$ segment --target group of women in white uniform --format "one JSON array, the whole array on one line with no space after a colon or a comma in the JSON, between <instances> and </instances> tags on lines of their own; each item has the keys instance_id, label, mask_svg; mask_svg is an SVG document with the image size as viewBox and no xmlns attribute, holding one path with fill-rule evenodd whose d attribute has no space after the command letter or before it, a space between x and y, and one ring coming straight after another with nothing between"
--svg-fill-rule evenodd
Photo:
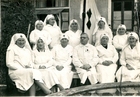
<instances>
[{"instance_id":1,"label":"group of women in white uniform","mask_svg":"<svg viewBox=\"0 0 140 97\"><path fill-rule=\"evenodd\" d=\"M71 71L71 67L73 51L78 44L80 44L80 39L82 31L81 31L77 20L73 19L70 22L69 30L65 32L65 34L62 33L60 28L56 25L55 17L52 15L47 15L44 21L38 20L35 23L35 29L31 32L30 37L30 41L33 45L33 48L31 49L28 41L24 34L20 33L17 33L12 37L11 42L7 50L6 60L7 66L9 69L9 75L11 79L15 82L17 88L21 90L25 91L29 90L30 95L35 95L36 90L35 85L40 87L46 95L52 93L50 89L55 85L61 90L65 89L70 88L71 82L72 82L73 72ZM99 59L97 63L95 72L97 72L97 80L94 84L98 82L101 83L105 83L114 82L116 77L118 82L121 81L140 81L139 77L140 73L139 69L140 67L140 50L139 39L138 35L134 32L126 33L126 29L125 25L121 24L117 27L116 35L113 37L111 29L108 26L106 21L104 17L100 17L93 33L93 40L92 45L96 48L98 55ZM117 62L119 58L121 66L117 71ZM68 44L63 48L63 43L65 44L68 39ZM66 40L60 41L65 38Z\"/></svg>"}]
</instances>

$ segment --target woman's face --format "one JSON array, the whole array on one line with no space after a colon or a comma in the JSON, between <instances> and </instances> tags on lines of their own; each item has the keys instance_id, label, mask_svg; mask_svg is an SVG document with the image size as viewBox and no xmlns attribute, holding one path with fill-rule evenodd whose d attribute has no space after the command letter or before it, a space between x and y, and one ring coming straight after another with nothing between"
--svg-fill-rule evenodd
<instances>
[{"instance_id":1,"label":"woman's face","mask_svg":"<svg viewBox=\"0 0 140 97\"><path fill-rule=\"evenodd\" d=\"M100 29L104 28L105 24L105 22L101 20L98 22L98 25Z\"/></svg>"},{"instance_id":2,"label":"woman's face","mask_svg":"<svg viewBox=\"0 0 140 97\"><path fill-rule=\"evenodd\" d=\"M60 41L62 46L64 46L64 47L68 45L69 40L66 38L62 38Z\"/></svg>"},{"instance_id":3,"label":"woman's face","mask_svg":"<svg viewBox=\"0 0 140 97\"><path fill-rule=\"evenodd\" d=\"M71 25L71 29L75 31L79 30L78 29L78 24L75 22L74 21Z\"/></svg>"},{"instance_id":4,"label":"woman's face","mask_svg":"<svg viewBox=\"0 0 140 97\"><path fill-rule=\"evenodd\" d=\"M44 26L43 25L40 21L39 23L37 23L36 27L38 30L42 30Z\"/></svg>"},{"instance_id":5,"label":"woman's face","mask_svg":"<svg viewBox=\"0 0 140 97\"><path fill-rule=\"evenodd\" d=\"M26 42L24 38L19 38L15 41L17 42L15 43L18 47L23 48L24 47Z\"/></svg>"},{"instance_id":6,"label":"woman's face","mask_svg":"<svg viewBox=\"0 0 140 97\"><path fill-rule=\"evenodd\" d=\"M53 18L51 18L48 20L49 24L53 26L55 22L55 19Z\"/></svg>"},{"instance_id":7,"label":"woman's face","mask_svg":"<svg viewBox=\"0 0 140 97\"><path fill-rule=\"evenodd\" d=\"M106 36L103 36L101 39L101 45L107 45L109 40L110 39Z\"/></svg>"},{"instance_id":8,"label":"woman's face","mask_svg":"<svg viewBox=\"0 0 140 97\"><path fill-rule=\"evenodd\" d=\"M125 29L123 28L119 28L118 31L119 36L120 35L124 35L125 33Z\"/></svg>"},{"instance_id":9,"label":"woman's face","mask_svg":"<svg viewBox=\"0 0 140 97\"><path fill-rule=\"evenodd\" d=\"M44 49L45 48L44 43L42 39L39 39L37 42L37 49Z\"/></svg>"},{"instance_id":10,"label":"woman's face","mask_svg":"<svg viewBox=\"0 0 140 97\"><path fill-rule=\"evenodd\" d=\"M129 45L131 46L135 46L136 45L137 39L135 37L131 36L128 38Z\"/></svg>"}]
</instances>

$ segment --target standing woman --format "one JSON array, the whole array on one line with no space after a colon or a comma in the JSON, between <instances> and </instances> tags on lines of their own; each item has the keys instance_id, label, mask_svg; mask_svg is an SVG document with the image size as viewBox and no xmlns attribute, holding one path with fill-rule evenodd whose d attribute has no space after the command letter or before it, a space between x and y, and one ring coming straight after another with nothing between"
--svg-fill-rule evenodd
<instances>
[{"instance_id":1,"label":"standing woman","mask_svg":"<svg viewBox=\"0 0 140 97\"><path fill-rule=\"evenodd\" d=\"M105 18L104 17L100 17L98 21L97 22L96 27L95 25L95 29L93 33L93 40L92 44L96 46L98 46L100 43L100 37L102 33L105 33L109 35L109 39L110 37L109 43L112 44L112 39L113 37L112 32L107 23Z\"/></svg>"},{"instance_id":2,"label":"standing woman","mask_svg":"<svg viewBox=\"0 0 140 97\"><path fill-rule=\"evenodd\" d=\"M52 54L50 50L46 49L44 41L46 40L40 37L37 41L36 43L36 47L33 52L33 56L34 68L39 70L42 74L42 78L44 83L49 89L53 89L53 86L56 85L58 86L60 90L64 90L64 89L59 83L58 78L57 80L56 70L54 66L53 67L53 63Z\"/></svg>"},{"instance_id":3,"label":"standing woman","mask_svg":"<svg viewBox=\"0 0 140 97\"><path fill-rule=\"evenodd\" d=\"M116 34L113 39L113 44L118 52L119 53L121 53L122 49L126 46L127 42L127 37L126 30L126 26L122 24L120 24L117 29Z\"/></svg>"},{"instance_id":4,"label":"standing woman","mask_svg":"<svg viewBox=\"0 0 140 97\"><path fill-rule=\"evenodd\" d=\"M69 30L65 32L69 38L69 45L73 46L74 47L78 45L79 43L80 45L80 36L82 32L80 29L80 27L78 21L74 19L73 19L70 21Z\"/></svg>"},{"instance_id":5,"label":"standing woman","mask_svg":"<svg viewBox=\"0 0 140 97\"><path fill-rule=\"evenodd\" d=\"M33 48L35 48L34 45L35 45L37 40L39 37L43 37L46 38L45 44L47 48L45 49L48 49L48 45L49 45L51 41L51 37L49 33L47 33L43 30L44 24L42 20L37 20L35 23L35 28L30 34L30 42L33 46Z\"/></svg>"},{"instance_id":6,"label":"standing woman","mask_svg":"<svg viewBox=\"0 0 140 97\"><path fill-rule=\"evenodd\" d=\"M47 33L49 33L52 39L51 44L50 42L49 48L52 49L54 45L59 44L59 38L62 33L60 29L57 25L55 19L55 18L52 14L48 14L50 15L47 15L44 21L44 26L45 24L44 29L46 32Z\"/></svg>"},{"instance_id":7,"label":"standing woman","mask_svg":"<svg viewBox=\"0 0 140 97\"><path fill-rule=\"evenodd\" d=\"M29 94L32 96L35 96L36 91L35 86L36 85L40 87L44 92L46 94L50 94L51 92L44 84L42 80L42 78L41 73L37 70L33 69L33 64L31 56L31 49L27 40L27 39L24 34L20 33L17 33L13 35L11 39L11 42L7 50L6 57L6 64L9 70L8 70L10 78L15 82L16 86L19 90L25 91L29 90Z\"/></svg>"},{"instance_id":8,"label":"standing woman","mask_svg":"<svg viewBox=\"0 0 140 97\"><path fill-rule=\"evenodd\" d=\"M117 29L116 34L113 38L113 44L115 47L119 55L119 59L120 59L121 54L122 50L127 44L127 40L126 27L124 24L120 24ZM119 69L120 65L120 63L118 59L118 63L117 61L118 65L117 70Z\"/></svg>"}]
</instances>

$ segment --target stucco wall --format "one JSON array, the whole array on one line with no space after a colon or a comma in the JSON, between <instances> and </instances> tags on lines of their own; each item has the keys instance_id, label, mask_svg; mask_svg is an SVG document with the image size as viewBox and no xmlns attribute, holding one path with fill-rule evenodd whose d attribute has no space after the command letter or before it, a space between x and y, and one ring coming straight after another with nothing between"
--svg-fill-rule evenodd
<instances>
[{"instance_id":1,"label":"stucco wall","mask_svg":"<svg viewBox=\"0 0 140 97\"><path fill-rule=\"evenodd\" d=\"M102 16L106 18L107 21L108 19L108 0L96 0L97 7L99 12L101 15Z\"/></svg>"},{"instance_id":2,"label":"stucco wall","mask_svg":"<svg viewBox=\"0 0 140 97\"><path fill-rule=\"evenodd\" d=\"M80 6L81 0L70 0L70 9L71 7L70 16L70 20L73 19L79 20L78 21L80 25L80 27L81 29L82 21L80 18Z\"/></svg>"},{"instance_id":3,"label":"stucco wall","mask_svg":"<svg viewBox=\"0 0 140 97\"><path fill-rule=\"evenodd\" d=\"M82 24L82 20L80 18L80 5L81 1L84 1L82 0L70 0L70 9L71 7L70 16L70 20L74 18L75 19L77 19L80 25L81 28ZM108 0L95 0L97 5L97 7L99 11L99 12L101 15L101 16L105 17L108 22Z\"/></svg>"}]
</instances>

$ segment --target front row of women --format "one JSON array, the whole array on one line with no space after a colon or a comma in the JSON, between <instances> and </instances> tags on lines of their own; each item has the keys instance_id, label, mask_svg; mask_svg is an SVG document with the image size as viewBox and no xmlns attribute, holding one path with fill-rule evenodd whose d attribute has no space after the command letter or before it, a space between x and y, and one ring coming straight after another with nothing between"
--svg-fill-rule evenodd
<instances>
[{"instance_id":1,"label":"front row of women","mask_svg":"<svg viewBox=\"0 0 140 97\"><path fill-rule=\"evenodd\" d=\"M53 92L50 89L55 85L57 85L58 86L60 90L64 90L64 89L60 84L57 77L57 72L55 72L55 68L53 66L53 62L51 57L52 57L49 51L45 50L45 45L41 45L43 44L42 39L38 39L36 46L36 50L34 50L34 54L32 54L32 51L25 35L21 33L16 33L18 34L14 34L11 40L11 42L7 50L6 59L6 64L8 68L10 78L15 82L16 87L20 90L25 91L29 90L29 95L34 96L36 93L36 87L38 87L43 90L45 94L49 94Z\"/></svg>"},{"instance_id":2,"label":"front row of women","mask_svg":"<svg viewBox=\"0 0 140 97\"><path fill-rule=\"evenodd\" d=\"M35 95L36 91L36 86L43 90L45 94L50 94L52 89L54 85L58 86L60 90L63 90L70 87L72 79L73 73L71 70L71 65L72 59L82 84L83 84L88 80L89 80L91 84L100 83L105 83L114 82L116 77L118 82L121 81L140 81L140 76L139 78L140 73L139 68L140 70L140 50L139 39L138 35L134 32L132 32L128 34L128 42L126 46L122 51L120 59L121 66L118 71L117 69L117 65L116 63L118 59L118 54L114 46L109 43L109 36L105 33L101 35L100 39L100 43L101 44L96 47L88 43L89 39L88 35L86 33L82 33L80 37L80 44L78 45L73 49L73 47L69 45L68 46L69 39L66 34L62 34L60 38L60 44L57 45L50 51L45 47L44 42L45 39L39 37L37 41L37 44L35 44L35 48L33 52L32 51L25 35L20 33L14 34L11 40L11 42L7 50L6 60L7 66L9 69L9 75L11 79L15 82L17 88L21 90L25 91L29 90L30 95Z\"/></svg>"}]
</instances>

